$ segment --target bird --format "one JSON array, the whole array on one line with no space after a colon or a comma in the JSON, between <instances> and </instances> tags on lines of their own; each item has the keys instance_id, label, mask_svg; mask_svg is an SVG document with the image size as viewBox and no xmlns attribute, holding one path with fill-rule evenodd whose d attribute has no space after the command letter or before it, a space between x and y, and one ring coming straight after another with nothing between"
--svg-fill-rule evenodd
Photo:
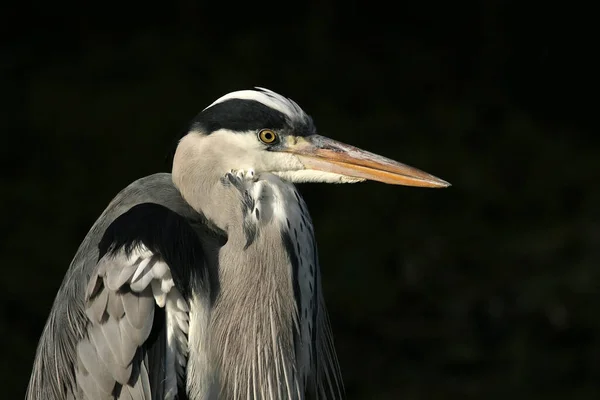
<instances>
[{"instance_id":1,"label":"bird","mask_svg":"<svg viewBox=\"0 0 600 400\"><path fill-rule=\"evenodd\" d=\"M27 400L170 399L208 400L217 399L340 399L346 396L324 299L313 224L306 204L295 183L354 183L369 180L390 184L435 188L449 187L450 183L412 167L317 134L313 119L294 101L268 89L258 87L226 93L196 115L177 142L170 173L158 173L138 179L117 194L85 236L65 274L40 337L26 394Z\"/></svg>"}]
</instances>

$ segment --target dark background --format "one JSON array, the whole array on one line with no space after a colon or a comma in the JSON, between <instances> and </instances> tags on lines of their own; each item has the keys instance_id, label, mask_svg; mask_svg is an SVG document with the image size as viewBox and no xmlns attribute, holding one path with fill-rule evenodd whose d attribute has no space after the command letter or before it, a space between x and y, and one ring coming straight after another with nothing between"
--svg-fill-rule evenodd
<instances>
[{"instance_id":1,"label":"dark background","mask_svg":"<svg viewBox=\"0 0 600 400\"><path fill-rule=\"evenodd\" d=\"M548 3L488 1L435 1L391 3L316 0L301 3L213 2L174 1L159 3L99 2L23 2L1 11L0 88L1 157L3 162L0 303L0 370L3 398L23 398L37 342L63 274L88 229L114 195L135 178L169 169L168 155L177 136L195 114L226 92L262 85L295 99L316 121L320 133L408 163L450 181L454 186L443 191L371 184L347 185L301 185L315 222L327 300L348 395L355 399L588 399L600 395L600 285L599 167L595 124L598 102L594 3Z\"/></svg>"}]
</instances>

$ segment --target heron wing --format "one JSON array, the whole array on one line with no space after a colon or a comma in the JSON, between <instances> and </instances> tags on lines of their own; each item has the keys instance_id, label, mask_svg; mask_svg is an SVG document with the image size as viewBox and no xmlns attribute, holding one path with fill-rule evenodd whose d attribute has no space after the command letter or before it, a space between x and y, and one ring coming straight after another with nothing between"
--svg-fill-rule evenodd
<instances>
[{"instance_id":1,"label":"heron wing","mask_svg":"<svg viewBox=\"0 0 600 400\"><path fill-rule=\"evenodd\" d=\"M116 219L106 231L100 243L100 258L89 280L85 294L85 312L89 321L86 334L77 344L76 382L87 399L173 399L184 391L184 376L188 350L189 302L191 280L200 277L200 284L205 283L203 253L196 233L184 218L163 206L147 203L136 206Z\"/></svg>"}]
</instances>

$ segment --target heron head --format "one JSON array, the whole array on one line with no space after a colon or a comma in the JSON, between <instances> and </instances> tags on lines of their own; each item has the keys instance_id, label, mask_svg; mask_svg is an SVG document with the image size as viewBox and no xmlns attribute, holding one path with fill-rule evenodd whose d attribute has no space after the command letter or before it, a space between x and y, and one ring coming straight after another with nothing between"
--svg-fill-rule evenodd
<instances>
[{"instance_id":1,"label":"heron head","mask_svg":"<svg viewBox=\"0 0 600 400\"><path fill-rule=\"evenodd\" d=\"M347 183L371 180L392 184L425 187L448 187L449 183L420 170L317 134L313 121L295 102L267 89L257 88L257 90L236 91L221 97L201 112L192 122L189 134L183 140L193 141L196 153L210 157L212 161L225 171L232 169L252 169L258 173L269 172L293 183L310 182Z\"/></svg>"}]
</instances>

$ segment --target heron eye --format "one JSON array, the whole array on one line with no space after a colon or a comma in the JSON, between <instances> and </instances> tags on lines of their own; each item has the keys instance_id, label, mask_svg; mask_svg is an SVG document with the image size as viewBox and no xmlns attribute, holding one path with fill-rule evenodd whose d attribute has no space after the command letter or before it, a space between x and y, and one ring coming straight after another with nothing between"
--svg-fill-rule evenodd
<instances>
[{"instance_id":1,"label":"heron eye","mask_svg":"<svg viewBox=\"0 0 600 400\"><path fill-rule=\"evenodd\" d=\"M270 144L274 143L277 139L277 134L273 131L268 129L264 129L259 132L259 138L263 143Z\"/></svg>"}]
</instances>

